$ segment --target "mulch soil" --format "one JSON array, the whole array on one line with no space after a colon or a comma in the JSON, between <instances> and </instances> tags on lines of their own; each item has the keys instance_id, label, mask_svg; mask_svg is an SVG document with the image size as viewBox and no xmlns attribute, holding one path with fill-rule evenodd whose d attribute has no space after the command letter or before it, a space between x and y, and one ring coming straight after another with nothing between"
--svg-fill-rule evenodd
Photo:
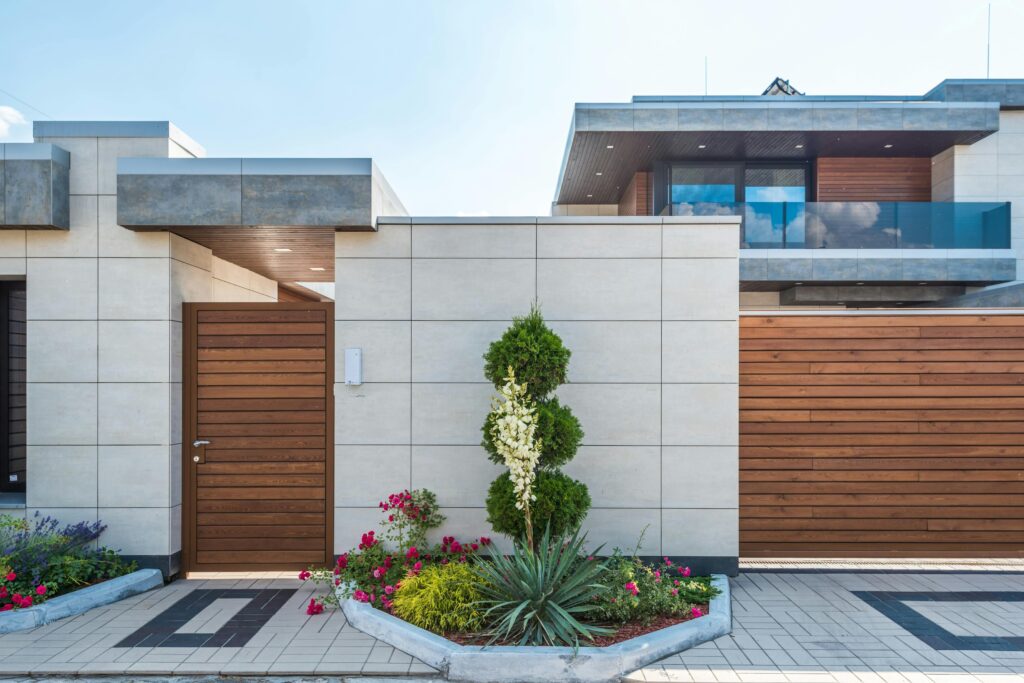
<instances>
[{"instance_id":1,"label":"mulch soil","mask_svg":"<svg viewBox=\"0 0 1024 683\"><path fill-rule=\"evenodd\" d=\"M658 617L649 622L628 622L617 627L616 632L610 635L595 637L594 642L581 642L580 646L591 646L602 647L612 645L665 628L694 619L690 614L683 616L672 616ZM446 638L461 645L481 646L488 645L490 637L473 633L452 633L444 634ZM497 646L516 646L517 642L497 641L489 644ZM697 605L704 614L708 614L708 604Z\"/></svg>"}]
</instances>

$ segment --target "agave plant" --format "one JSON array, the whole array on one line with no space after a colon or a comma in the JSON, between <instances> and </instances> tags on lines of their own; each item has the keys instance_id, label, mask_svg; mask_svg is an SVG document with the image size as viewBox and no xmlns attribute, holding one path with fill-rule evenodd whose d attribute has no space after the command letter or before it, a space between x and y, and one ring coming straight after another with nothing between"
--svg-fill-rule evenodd
<instances>
[{"instance_id":1,"label":"agave plant","mask_svg":"<svg viewBox=\"0 0 1024 683\"><path fill-rule=\"evenodd\" d=\"M552 538L548 527L534 552L524 543L516 543L512 555L493 554L489 561L481 561L474 566L474 570L482 580L480 605L491 641L516 641L520 645L570 645L578 648L581 639L593 640L594 636L614 633L611 629L582 623L581 619L596 608L595 597L607 588L597 580L605 569L605 562L585 557L583 552L586 536L580 536L578 531L568 540Z\"/></svg>"}]
</instances>

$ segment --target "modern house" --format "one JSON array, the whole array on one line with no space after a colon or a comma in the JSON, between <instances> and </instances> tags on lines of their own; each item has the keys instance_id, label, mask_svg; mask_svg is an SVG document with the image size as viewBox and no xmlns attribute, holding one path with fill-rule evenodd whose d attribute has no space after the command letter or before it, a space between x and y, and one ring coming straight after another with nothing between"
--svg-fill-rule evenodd
<instances>
[{"instance_id":1,"label":"modern house","mask_svg":"<svg viewBox=\"0 0 1024 683\"><path fill-rule=\"evenodd\" d=\"M0 145L0 338L2 503L12 510L107 523L106 543L165 571L295 567L330 560L376 523L380 498L404 487L432 488L449 518L443 532L468 537L488 532L483 496L498 471L478 444L493 389L482 375L481 353L534 300L573 351L569 382L557 391L583 422L585 444L566 472L588 483L594 504L586 523L594 540L629 549L646 529L643 554L680 556L698 568L734 570L741 555L1020 556L1024 536L1024 322L1018 264L1024 251L1024 80L947 81L920 97L807 96L785 86L758 97L639 97L629 104L577 104L550 217L411 218L372 160L216 158L168 122L36 122L34 143Z\"/></svg>"}]
</instances>

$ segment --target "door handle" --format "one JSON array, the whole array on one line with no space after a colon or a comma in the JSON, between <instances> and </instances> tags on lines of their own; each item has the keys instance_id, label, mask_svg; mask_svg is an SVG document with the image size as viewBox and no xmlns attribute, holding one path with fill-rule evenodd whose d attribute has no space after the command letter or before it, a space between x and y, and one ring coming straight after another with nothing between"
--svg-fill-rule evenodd
<instances>
[{"instance_id":1,"label":"door handle","mask_svg":"<svg viewBox=\"0 0 1024 683\"><path fill-rule=\"evenodd\" d=\"M205 459L205 447L211 443L211 441L203 439L197 439L192 442L193 448L201 449L200 452L193 455L192 459L194 463L202 463Z\"/></svg>"}]
</instances>

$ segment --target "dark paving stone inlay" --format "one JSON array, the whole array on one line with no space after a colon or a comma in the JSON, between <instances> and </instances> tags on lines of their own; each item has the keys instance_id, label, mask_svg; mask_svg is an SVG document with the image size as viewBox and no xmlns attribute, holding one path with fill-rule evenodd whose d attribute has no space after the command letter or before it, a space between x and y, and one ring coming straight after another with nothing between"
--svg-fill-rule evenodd
<instances>
[{"instance_id":1,"label":"dark paving stone inlay","mask_svg":"<svg viewBox=\"0 0 1024 683\"><path fill-rule=\"evenodd\" d=\"M977 636L956 636L904 603L911 602L1024 602L1024 592L1002 591L932 592L850 591L857 597L936 650L978 650L1001 651L1024 651L1024 635L1007 637Z\"/></svg>"},{"instance_id":2,"label":"dark paving stone inlay","mask_svg":"<svg viewBox=\"0 0 1024 683\"><path fill-rule=\"evenodd\" d=\"M287 601L298 589L198 589L189 593L134 632L118 643L116 647L243 647ZM249 602L215 633L175 633L218 598L250 598Z\"/></svg>"}]
</instances>

